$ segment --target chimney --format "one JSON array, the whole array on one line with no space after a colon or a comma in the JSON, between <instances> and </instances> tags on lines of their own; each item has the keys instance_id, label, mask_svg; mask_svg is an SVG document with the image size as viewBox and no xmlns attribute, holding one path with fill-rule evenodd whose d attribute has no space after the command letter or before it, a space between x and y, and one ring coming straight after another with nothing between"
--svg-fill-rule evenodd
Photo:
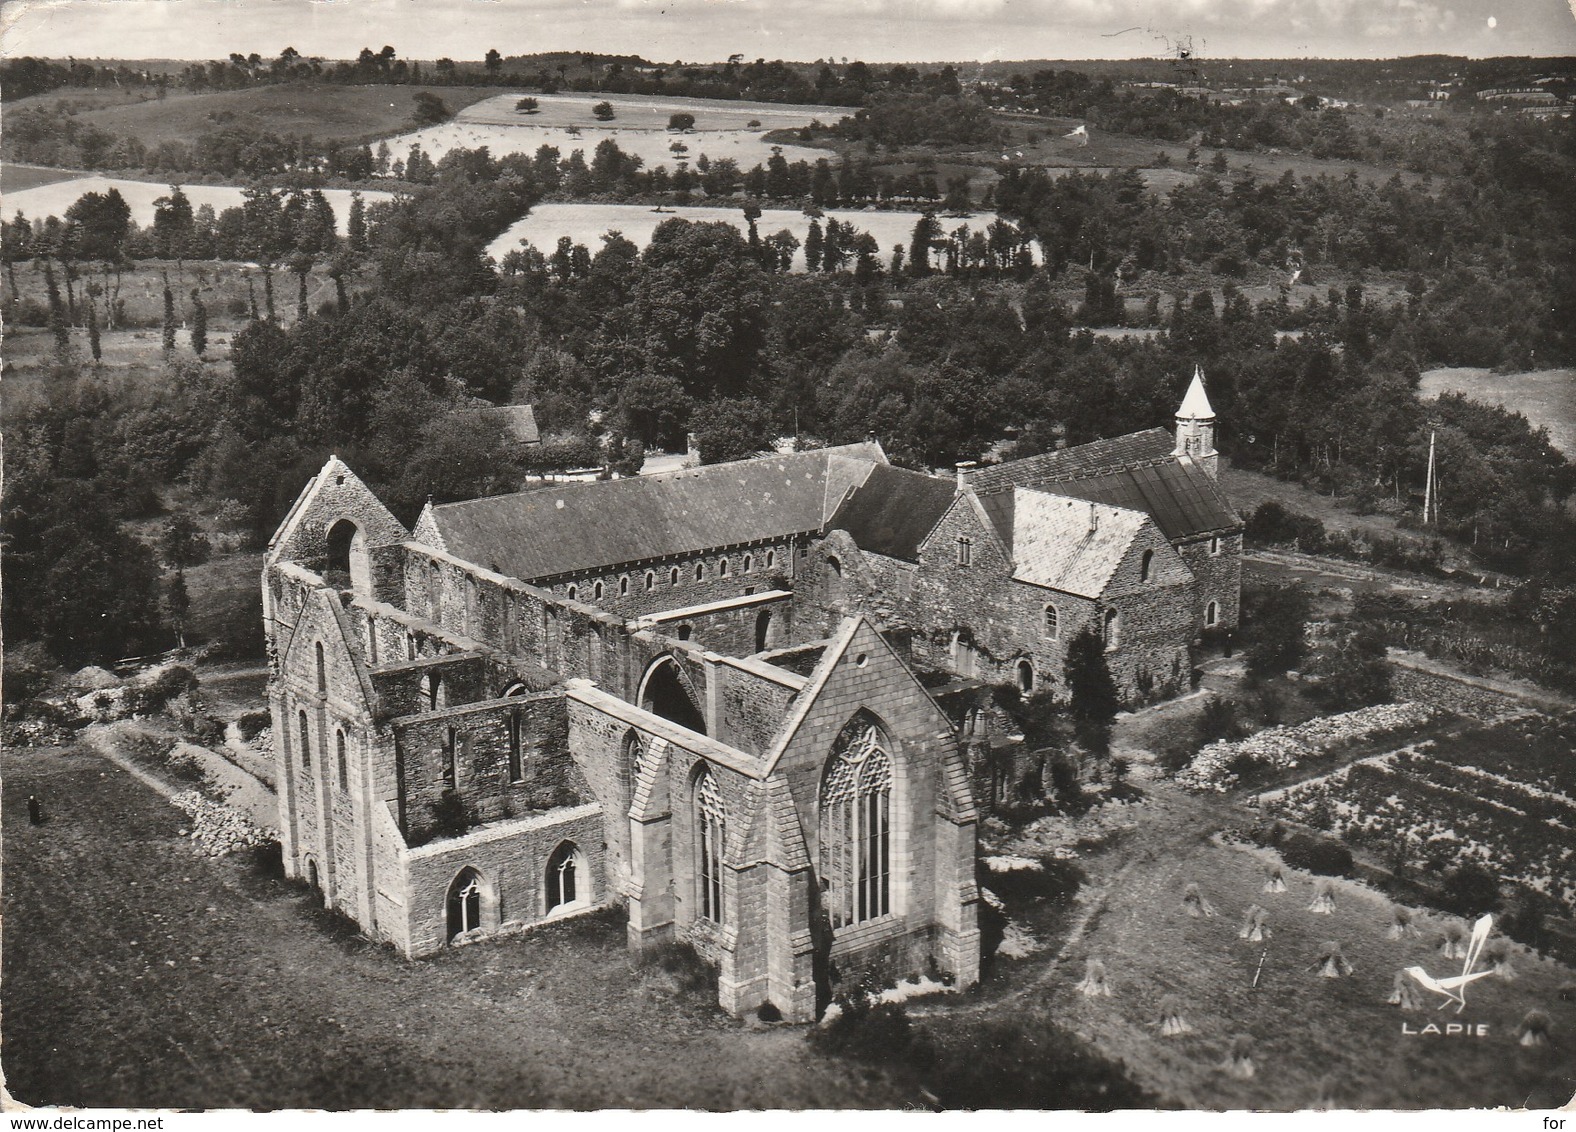
<instances>
[{"instance_id":1,"label":"chimney","mask_svg":"<svg viewBox=\"0 0 1576 1132\"><path fill-rule=\"evenodd\" d=\"M978 467L977 461L970 460L955 463L956 487L957 494L961 494L966 488L968 475Z\"/></svg>"},{"instance_id":2,"label":"chimney","mask_svg":"<svg viewBox=\"0 0 1576 1132\"><path fill-rule=\"evenodd\" d=\"M1090 534L1096 533L1098 529L1098 518L1096 504L1091 502L1089 506L1089 522L1090 520L1089 530Z\"/></svg>"}]
</instances>

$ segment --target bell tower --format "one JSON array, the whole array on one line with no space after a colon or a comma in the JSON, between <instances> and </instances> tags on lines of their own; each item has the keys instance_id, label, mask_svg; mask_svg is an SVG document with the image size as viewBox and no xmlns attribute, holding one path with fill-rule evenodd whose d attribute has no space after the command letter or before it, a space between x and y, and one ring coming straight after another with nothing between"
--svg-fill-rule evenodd
<instances>
[{"instance_id":1,"label":"bell tower","mask_svg":"<svg viewBox=\"0 0 1576 1132\"><path fill-rule=\"evenodd\" d=\"M1195 365L1195 372L1176 416L1176 443L1173 455L1186 455L1197 461L1212 478L1218 477L1218 454L1215 447L1215 414L1206 395L1201 368Z\"/></svg>"}]
</instances>

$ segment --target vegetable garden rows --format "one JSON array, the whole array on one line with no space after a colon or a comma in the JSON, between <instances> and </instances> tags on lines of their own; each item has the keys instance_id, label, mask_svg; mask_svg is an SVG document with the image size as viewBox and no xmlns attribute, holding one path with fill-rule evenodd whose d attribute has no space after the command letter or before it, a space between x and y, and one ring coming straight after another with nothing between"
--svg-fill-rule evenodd
<instances>
[{"instance_id":1,"label":"vegetable garden rows","mask_svg":"<svg viewBox=\"0 0 1576 1132\"><path fill-rule=\"evenodd\" d=\"M1576 723L1534 717L1425 742L1355 764L1334 774L1263 799L1266 813L1330 832L1355 845L1373 845L1387 861L1442 870L1470 861L1483 864L1499 877L1540 890L1576 908L1576 755L1572 755Z\"/></svg>"}]
</instances>

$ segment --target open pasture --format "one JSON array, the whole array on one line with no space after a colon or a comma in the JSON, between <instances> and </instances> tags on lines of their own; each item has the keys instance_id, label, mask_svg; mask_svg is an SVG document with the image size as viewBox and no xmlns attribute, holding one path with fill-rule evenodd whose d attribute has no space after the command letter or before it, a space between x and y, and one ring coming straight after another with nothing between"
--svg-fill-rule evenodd
<instances>
[{"instance_id":1,"label":"open pasture","mask_svg":"<svg viewBox=\"0 0 1576 1132\"><path fill-rule=\"evenodd\" d=\"M263 85L242 90L187 93L176 91L159 100L153 90L87 91L69 88L32 97L7 106L8 112L30 109L71 111L79 122L99 128L117 137L137 137L150 151L166 140L190 144L204 134L238 128L284 135L308 136L321 141L362 142L409 127L415 94L424 90L438 95L453 112L496 94L496 88L447 86L435 88L388 85L353 86L332 84L292 83Z\"/></svg>"},{"instance_id":2,"label":"open pasture","mask_svg":"<svg viewBox=\"0 0 1576 1132\"><path fill-rule=\"evenodd\" d=\"M1287 870L1285 893L1263 892L1269 853L1204 843L1189 851L1159 855L1121 873L1096 924L1064 967L1051 998L1066 1024L1088 1037L1169 1103L1205 1109L1454 1108L1500 1105L1546 1107L1566 1102L1576 1084L1570 1056L1576 1005L1558 998L1558 988L1572 978L1569 969L1511 945L1515 982L1490 977L1475 984L1463 1015L1437 1010L1438 997L1427 993L1421 1010L1403 1010L1387 1003L1397 970L1417 964L1436 977L1459 972L1461 962L1439 954L1446 917L1418 912L1416 939L1389 940L1392 906L1382 895L1350 882L1336 880L1333 913L1309 911L1319 878ZM1075 987L1087 955L1103 961L1114 989L1113 997L1084 997ZM1554 1037L1546 1047L1522 1047L1517 1026L1530 1009L1543 1010L1553 1018ZM1343 978L1322 978L1316 969L1325 940L1337 942L1354 971ZM1250 1041L1255 1074L1243 1080L1225 1071L1230 1047L1239 1033ZM1237 938L1244 913L1255 903L1267 909L1269 940L1253 943ZM1158 1024L1164 997L1173 995L1191 1032L1164 1037ZM1488 1027L1485 1036L1469 1038L1414 1033L1428 1024L1469 1023ZM1215 915L1192 919L1181 904L1186 885L1196 882Z\"/></svg>"},{"instance_id":3,"label":"open pasture","mask_svg":"<svg viewBox=\"0 0 1576 1132\"><path fill-rule=\"evenodd\" d=\"M733 159L743 171L767 161L777 149L790 161L831 156L827 150L771 142L764 137L769 130L805 126L816 118L829 123L850 112L846 107L772 105L630 95L578 94L533 95L541 109L530 115L513 109L523 94L518 92L491 98L459 113L453 121L389 138L392 155L403 160L415 144L436 161L451 149L487 147L496 158L512 153L534 154L542 145L553 146L565 157L578 148L590 159L599 142L610 138L626 153L640 157L648 169L662 164L673 169L677 160L670 147L681 143L691 164L704 154L709 160ZM696 127L690 134L671 133L666 129L670 114L682 111L696 115ZM607 123L596 120L591 108L604 100L614 105L615 118Z\"/></svg>"},{"instance_id":4,"label":"open pasture","mask_svg":"<svg viewBox=\"0 0 1576 1132\"><path fill-rule=\"evenodd\" d=\"M4 194L4 209L8 219L19 211L34 221L51 215L62 217L74 202L88 192L106 192L111 188L118 190L131 209L132 219L141 226L152 225L155 210L154 201L169 194L168 184L106 177L94 175L54 182ZM182 185L182 189L195 210L209 204L216 212L243 204L243 190L240 186ZM333 210L339 232L343 235L351 204L352 190L324 189L324 194ZM370 190L362 194L368 205L389 198L391 194Z\"/></svg>"},{"instance_id":5,"label":"open pasture","mask_svg":"<svg viewBox=\"0 0 1576 1132\"><path fill-rule=\"evenodd\" d=\"M1534 427L1547 428L1552 444L1570 459L1576 459L1576 369L1569 368L1540 370L1503 375L1483 367L1448 367L1424 371L1418 395L1433 399L1444 393L1459 393L1471 399L1522 413Z\"/></svg>"},{"instance_id":6,"label":"open pasture","mask_svg":"<svg viewBox=\"0 0 1576 1132\"><path fill-rule=\"evenodd\" d=\"M645 205L546 203L537 206L490 245L487 252L498 261L525 241L546 254L551 254L561 236L597 251L602 234L616 230L639 246L645 247L659 223L676 218L697 222L724 221L746 232L748 227L741 208L713 206L669 208L659 212ZM880 246L883 265L888 263L894 245L902 244L906 251L920 213L912 211L885 211L827 210L824 215L872 234ZM762 238L788 228L803 245L811 218L796 209L766 209L756 223ZM949 234L965 223L972 232L983 231L997 219L995 213L981 211L964 218L937 216L943 231ZM805 270L803 247L795 254L794 271Z\"/></svg>"}]
</instances>

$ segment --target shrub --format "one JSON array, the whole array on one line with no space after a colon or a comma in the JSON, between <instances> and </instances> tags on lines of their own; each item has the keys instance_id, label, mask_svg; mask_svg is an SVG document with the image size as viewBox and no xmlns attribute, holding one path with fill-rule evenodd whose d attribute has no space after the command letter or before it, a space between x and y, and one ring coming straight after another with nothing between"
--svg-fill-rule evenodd
<instances>
[{"instance_id":1,"label":"shrub","mask_svg":"<svg viewBox=\"0 0 1576 1132\"><path fill-rule=\"evenodd\" d=\"M929 1075L930 1087L944 1106L966 1109L1020 1109L1110 1111L1118 1109L1152 1107L1153 1101L1118 1063L1107 1059L1045 1014L1038 1012L1025 1016L992 1020L970 1030L967 1040L946 1049Z\"/></svg>"},{"instance_id":2,"label":"shrub","mask_svg":"<svg viewBox=\"0 0 1576 1132\"><path fill-rule=\"evenodd\" d=\"M1336 841L1299 832L1291 835L1282 842L1279 851L1288 866L1318 875L1333 876L1349 876L1354 869L1354 861L1350 849Z\"/></svg>"},{"instance_id":3,"label":"shrub","mask_svg":"<svg viewBox=\"0 0 1576 1132\"><path fill-rule=\"evenodd\" d=\"M1233 700L1211 697L1205 703L1197 724L1198 743L1200 747L1216 741L1229 741L1242 737L1243 730L1238 719L1237 705Z\"/></svg>"},{"instance_id":4,"label":"shrub","mask_svg":"<svg viewBox=\"0 0 1576 1132\"><path fill-rule=\"evenodd\" d=\"M1443 910L1467 917L1474 917L1497 910L1501 902L1498 878L1479 864L1468 862L1450 871L1444 878L1440 887L1438 904Z\"/></svg>"},{"instance_id":5,"label":"shrub","mask_svg":"<svg viewBox=\"0 0 1576 1132\"><path fill-rule=\"evenodd\" d=\"M477 823L475 814L460 795L452 789L445 789L438 801L428 804L433 820L432 833L433 838L459 836Z\"/></svg>"},{"instance_id":6,"label":"shrub","mask_svg":"<svg viewBox=\"0 0 1576 1132\"><path fill-rule=\"evenodd\" d=\"M236 722L242 739L249 742L266 729L271 726L271 718L269 712L265 710L257 710L243 713Z\"/></svg>"},{"instance_id":7,"label":"shrub","mask_svg":"<svg viewBox=\"0 0 1576 1132\"><path fill-rule=\"evenodd\" d=\"M866 977L848 992L837 996L838 1014L831 1020L810 1031L810 1040L818 1051L829 1056L875 1064L904 1065L926 1068L935 1056L928 1041L916 1033L903 1004L876 1002L879 991L874 981Z\"/></svg>"}]
</instances>

